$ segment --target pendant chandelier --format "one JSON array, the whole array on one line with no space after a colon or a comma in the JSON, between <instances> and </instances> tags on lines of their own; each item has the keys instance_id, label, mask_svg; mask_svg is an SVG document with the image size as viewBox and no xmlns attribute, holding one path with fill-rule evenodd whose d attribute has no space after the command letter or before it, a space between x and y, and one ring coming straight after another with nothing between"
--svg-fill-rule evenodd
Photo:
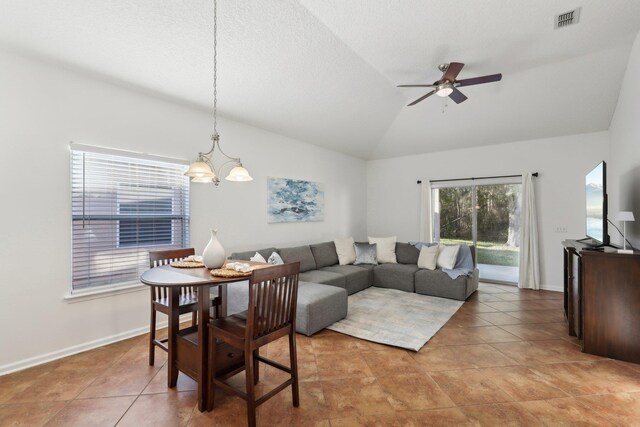
<instances>
[{"instance_id":1,"label":"pendant chandelier","mask_svg":"<svg viewBox=\"0 0 640 427\"><path fill-rule=\"evenodd\" d=\"M207 153L199 152L196 161L191 164L185 175L191 178L191 181L197 183L212 183L217 187L220 182L219 174L226 165L231 164L235 165L230 171L225 179L229 181L238 182L245 182L254 180L243 166L239 158L230 157L222 151L219 144L219 135L217 131L217 0L214 0L214 71L213 89L214 100L213 105L214 131L211 137L212 147ZM213 159L216 149L226 159L216 168Z\"/></svg>"}]
</instances>

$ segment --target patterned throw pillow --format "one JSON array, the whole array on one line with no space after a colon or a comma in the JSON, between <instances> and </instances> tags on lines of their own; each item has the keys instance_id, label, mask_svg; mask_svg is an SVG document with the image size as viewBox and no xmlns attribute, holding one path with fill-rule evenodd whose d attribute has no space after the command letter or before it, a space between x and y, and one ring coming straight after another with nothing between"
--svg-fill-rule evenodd
<instances>
[{"instance_id":1,"label":"patterned throw pillow","mask_svg":"<svg viewBox=\"0 0 640 427\"><path fill-rule=\"evenodd\" d=\"M356 258L354 265L367 264L378 265L377 256L377 243L370 244L366 243L354 243Z\"/></svg>"},{"instance_id":2,"label":"patterned throw pillow","mask_svg":"<svg viewBox=\"0 0 640 427\"><path fill-rule=\"evenodd\" d=\"M265 263L267 262L263 256L258 252L256 252L254 256L249 259L250 261L255 262L260 262Z\"/></svg>"},{"instance_id":3,"label":"patterned throw pillow","mask_svg":"<svg viewBox=\"0 0 640 427\"><path fill-rule=\"evenodd\" d=\"M267 262L270 264L275 265L285 264L284 263L284 262L280 255L276 252L272 252Z\"/></svg>"}]
</instances>

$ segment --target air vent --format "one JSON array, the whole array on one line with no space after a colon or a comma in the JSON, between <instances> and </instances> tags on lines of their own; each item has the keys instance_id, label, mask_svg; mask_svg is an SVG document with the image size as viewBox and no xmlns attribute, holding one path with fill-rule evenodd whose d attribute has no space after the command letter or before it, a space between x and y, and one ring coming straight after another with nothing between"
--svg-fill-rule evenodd
<instances>
[{"instance_id":1,"label":"air vent","mask_svg":"<svg viewBox=\"0 0 640 427\"><path fill-rule=\"evenodd\" d=\"M565 27L579 23L580 11L581 8L576 8L576 9L560 14L555 17L555 27L556 29Z\"/></svg>"}]
</instances>

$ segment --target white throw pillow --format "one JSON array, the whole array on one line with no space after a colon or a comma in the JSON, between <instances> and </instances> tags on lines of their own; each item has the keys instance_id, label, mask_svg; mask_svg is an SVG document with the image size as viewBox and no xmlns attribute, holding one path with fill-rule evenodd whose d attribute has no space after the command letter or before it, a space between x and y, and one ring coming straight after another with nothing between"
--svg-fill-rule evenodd
<instances>
[{"instance_id":1,"label":"white throw pillow","mask_svg":"<svg viewBox=\"0 0 640 427\"><path fill-rule=\"evenodd\" d=\"M377 244L377 259L378 263L397 263L396 252L395 253L396 243L396 236L391 237L380 238L374 237L368 237L369 244Z\"/></svg>"},{"instance_id":2,"label":"white throw pillow","mask_svg":"<svg viewBox=\"0 0 640 427\"><path fill-rule=\"evenodd\" d=\"M437 267L447 269L453 269L455 266L457 260L457 256L461 245L444 246L446 245L439 245L439 253L437 261Z\"/></svg>"},{"instance_id":3,"label":"white throw pillow","mask_svg":"<svg viewBox=\"0 0 640 427\"><path fill-rule=\"evenodd\" d=\"M345 239L340 239L334 240L334 242L340 265L344 265L353 264L356 259L354 244L355 243L353 238L347 238Z\"/></svg>"},{"instance_id":4,"label":"white throw pillow","mask_svg":"<svg viewBox=\"0 0 640 427\"><path fill-rule=\"evenodd\" d=\"M267 262L263 256L260 253L256 252L253 257L250 257L250 261L255 262L260 262L265 263Z\"/></svg>"},{"instance_id":5,"label":"white throw pillow","mask_svg":"<svg viewBox=\"0 0 640 427\"><path fill-rule=\"evenodd\" d=\"M435 270L437 266L437 262L439 253L439 248L437 244L432 246L423 246L420 250L419 258L417 264L418 267L424 269Z\"/></svg>"},{"instance_id":6,"label":"white throw pillow","mask_svg":"<svg viewBox=\"0 0 640 427\"><path fill-rule=\"evenodd\" d=\"M270 264L275 265L279 265L284 264L284 262L280 255L276 252L272 252L267 262Z\"/></svg>"}]
</instances>

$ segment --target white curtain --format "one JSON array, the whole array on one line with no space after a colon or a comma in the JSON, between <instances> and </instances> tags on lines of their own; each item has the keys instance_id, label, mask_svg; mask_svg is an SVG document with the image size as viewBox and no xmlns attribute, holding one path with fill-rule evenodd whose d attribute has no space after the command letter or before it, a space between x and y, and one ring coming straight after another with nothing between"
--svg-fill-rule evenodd
<instances>
[{"instance_id":1,"label":"white curtain","mask_svg":"<svg viewBox=\"0 0 640 427\"><path fill-rule=\"evenodd\" d=\"M433 234L433 220L431 198L431 187L430 182L426 180L422 180L421 185L421 199L420 222L420 238L422 242L431 242Z\"/></svg>"},{"instance_id":2,"label":"white curtain","mask_svg":"<svg viewBox=\"0 0 640 427\"><path fill-rule=\"evenodd\" d=\"M522 203L521 210L520 251L519 288L536 289L540 289L540 275L538 245L538 237L536 207L533 175L530 173L524 173L522 181Z\"/></svg>"}]
</instances>

